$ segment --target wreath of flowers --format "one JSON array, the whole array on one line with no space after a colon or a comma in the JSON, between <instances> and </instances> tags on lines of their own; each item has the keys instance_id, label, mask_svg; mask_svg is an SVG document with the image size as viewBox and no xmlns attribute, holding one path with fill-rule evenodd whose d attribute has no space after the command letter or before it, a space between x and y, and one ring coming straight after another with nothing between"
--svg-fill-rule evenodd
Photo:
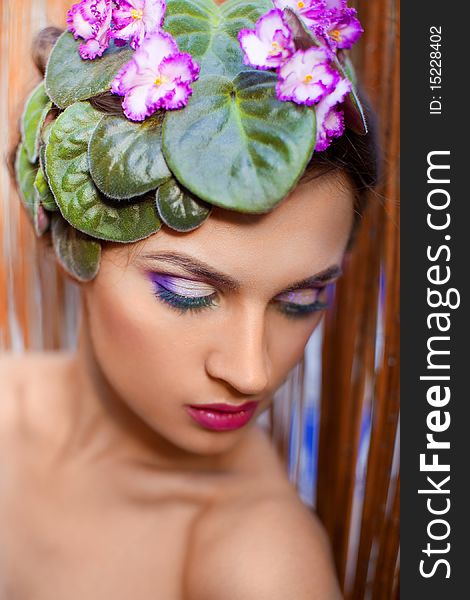
<instances>
[{"instance_id":1,"label":"wreath of flowers","mask_svg":"<svg viewBox=\"0 0 470 600\"><path fill-rule=\"evenodd\" d=\"M342 0L229 0L218 6L211 0L81 0L67 12L68 30L59 37L49 57L44 80L33 90L25 105L21 123L22 137L16 157L16 174L20 196L39 236L50 230L55 251L63 267L76 278L86 282L98 274L102 241L131 243L156 233L163 224L179 232L195 230L207 219L213 206L257 215L271 210L294 188L315 151L323 151L348 127L362 135L368 130L354 84L354 71L346 53L363 33L355 11ZM103 110L100 100L116 98L118 110Z\"/></svg>"},{"instance_id":2,"label":"wreath of flowers","mask_svg":"<svg viewBox=\"0 0 470 600\"><path fill-rule=\"evenodd\" d=\"M339 106L352 87L351 81L340 75L333 62L338 49L350 49L364 32L356 16L356 10L347 6L347 0L273 0L274 7L258 19L254 29L240 29L238 39L243 52L245 64L260 70L273 70L279 75L275 93L280 101L289 101L310 106L317 105L317 135L316 152L325 150L333 139L343 134L345 126L343 113ZM166 8L165 0L82 0L70 9L67 19L68 27L76 39L80 38L84 40L79 49L81 58L92 60L103 55L112 40L118 45L128 44L137 53L120 71L112 83L112 93L124 96L123 107L124 113L130 120L141 121L161 109L168 110L179 109L186 105L192 92L190 84L198 78L199 66L188 53L179 52L175 39L162 29ZM285 14L286 10L292 12L312 35L313 46L304 50L296 48L293 30Z\"/></svg>"}]
</instances>

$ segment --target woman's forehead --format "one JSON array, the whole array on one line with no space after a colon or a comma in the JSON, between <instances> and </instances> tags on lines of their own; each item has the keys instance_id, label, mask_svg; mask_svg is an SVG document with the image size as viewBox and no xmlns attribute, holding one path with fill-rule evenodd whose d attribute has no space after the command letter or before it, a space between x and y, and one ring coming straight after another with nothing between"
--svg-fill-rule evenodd
<instances>
[{"instance_id":1,"label":"woman's forehead","mask_svg":"<svg viewBox=\"0 0 470 600\"><path fill-rule=\"evenodd\" d=\"M156 256L160 253L180 253L202 261L218 271L225 273L242 282L256 282L268 280L275 284L287 283L311 276L341 262L352 224L352 194L346 186L335 184L331 178L321 178L298 186L285 200L269 213L262 215L249 215L237 213L214 207L211 216L197 229L188 233L178 233L165 227L139 245L137 257Z\"/></svg>"}]
</instances>

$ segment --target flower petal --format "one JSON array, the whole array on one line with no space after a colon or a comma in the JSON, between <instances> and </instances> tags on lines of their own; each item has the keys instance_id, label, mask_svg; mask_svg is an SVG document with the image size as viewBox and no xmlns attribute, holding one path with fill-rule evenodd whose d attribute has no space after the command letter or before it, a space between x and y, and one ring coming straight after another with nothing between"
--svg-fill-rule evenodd
<instances>
[{"instance_id":1,"label":"flower petal","mask_svg":"<svg viewBox=\"0 0 470 600\"><path fill-rule=\"evenodd\" d=\"M165 0L147 0L143 9L143 19L145 26L146 33L152 33L162 26L165 14L166 8L166 4Z\"/></svg>"},{"instance_id":2,"label":"flower petal","mask_svg":"<svg viewBox=\"0 0 470 600\"><path fill-rule=\"evenodd\" d=\"M130 44L133 49L140 47L146 36L156 32L159 30L163 22L166 5L164 0L118 0L117 5L113 13L114 26L113 33L114 38L122 40L130 40Z\"/></svg>"},{"instance_id":3,"label":"flower petal","mask_svg":"<svg viewBox=\"0 0 470 600\"><path fill-rule=\"evenodd\" d=\"M353 16L344 19L337 24L335 31L338 39L335 40L338 48L343 49L351 48L358 40L364 31L358 19Z\"/></svg>"},{"instance_id":4,"label":"flower petal","mask_svg":"<svg viewBox=\"0 0 470 600\"><path fill-rule=\"evenodd\" d=\"M107 48L107 44L101 44L100 41L94 38L92 38L80 45L79 50L80 55L82 59L87 59L92 60L102 55Z\"/></svg>"},{"instance_id":5,"label":"flower petal","mask_svg":"<svg viewBox=\"0 0 470 600\"><path fill-rule=\"evenodd\" d=\"M141 66L151 63L158 66L164 58L179 51L176 42L170 34L162 30L161 30L150 35L145 39L143 44L135 52L134 57L138 64Z\"/></svg>"},{"instance_id":6,"label":"flower petal","mask_svg":"<svg viewBox=\"0 0 470 600\"><path fill-rule=\"evenodd\" d=\"M237 36L241 47L244 52L244 63L264 70L279 67L285 59L292 55L295 49L292 32L284 20L282 12L278 9L273 9L258 19L255 30L242 29Z\"/></svg>"},{"instance_id":7,"label":"flower petal","mask_svg":"<svg viewBox=\"0 0 470 600\"><path fill-rule=\"evenodd\" d=\"M345 98L352 88L351 82L347 79L341 79L333 92L327 95L320 101L316 107L317 133L317 141L315 150L321 151L327 148L331 142L331 138L341 136L344 130L344 120L342 111L338 111L337 107ZM341 113L341 118L337 115Z\"/></svg>"},{"instance_id":8,"label":"flower petal","mask_svg":"<svg viewBox=\"0 0 470 600\"><path fill-rule=\"evenodd\" d=\"M112 92L119 95L124 95L134 87L145 85L151 86L158 75L158 69L148 67L140 71L138 64L133 58L123 66L113 81L111 87Z\"/></svg>"},{"instance_id":9,"label":"flower petal","mask_svg":"<svg viewBox=\"0 0 470 600\"><path fill-rule=\"evenodd\" d=\"M85 19L81 11L82 5L79 3L72 6L67 15L67 20L68 30L73 33L75 40L79 37L87 40L94 36L94 28L92 23Z\"/></svg>"},{"instance_id":10,"label":"flower petal","mask_svg":"<svg viewBox=\"0 0 470 600\"><path fill-rule=\"evenodd\" d=\"M162 107L166 109L177 109L181 108L186 105L189 98L192 93L192 90L187 82L182 82L177 84L174 88L174 94L171 96L165 98L163 102Z\"/></svg>"},{"instance_id":11,"label":"flower petal","mask_svg":"<svg viewBox=\"0 0 470 600\"><path fill-rule=\"evenodd\" d=\"M199 73L199 65L193 62L191 55L187 53L176 53L164 59L160 65L160 72L164 77L172 80L173 81L178 78L180 81L189 83L195 80Z\"/></svg>"},{"instance_id":12,"label":"flower petal","mask_svg":"<svg viewBox=\"0 0 470 600\"><path fill-rule=\"evenodd\" d=\"M128 119L135 121L141 121L155 112L155 104L149 101L150 86L136 86L127 92L122 104L124 113Z\"/></svg>"},{"instance_id":13,"label":"flower petal","mask_svg":"<svg viewBox=\"0 0 470 600\"><path fill-rule=\"evenodd\" d=\"M287 38L292 38L292 33L289 27L284 21L282 11L278 9L273 9L258 19L256 26L256 33L261 40L270 43L277 31L283 32Z\"/></svg>"},{"instance_id":14,"label":"flower petal","mask_svg":"<svg viewBox=\"0 0 470 600\"><path fill-rule=\"evenodd\" d=\"M255 31L243 29L238 33L238 39L241 47L244 52L244 64L252 66L264 70L270 69L278 66L283 63L278 56L274 57L270 57L268 53L270 49L266 44L258 38Z\"/></svg>"}]
</instances>

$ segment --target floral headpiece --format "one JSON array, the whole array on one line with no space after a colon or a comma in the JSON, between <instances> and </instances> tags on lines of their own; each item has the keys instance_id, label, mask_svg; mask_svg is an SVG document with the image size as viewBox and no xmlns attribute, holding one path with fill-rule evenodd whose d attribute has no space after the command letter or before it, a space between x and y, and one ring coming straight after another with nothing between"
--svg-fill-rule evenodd
<instances>
[{"instance_id":1,"label":"floral headpiece","mask_svg":"<svg viewBox=\"0 0 470 600\"><path fill-rule=\"evenodd\" d=\"M102 241L134 242L157 232L163 223L178 231L190 231L203 223L214 205L250 214L270 211L291 191L301 176L314 151L323 151L347 126L361 134L368 131L354 87L354 73L346 52L363 33L355 11L342 0L230 0L219 6L208 0L82 0L68 12L68 30L61 35L50 54L45 79L28 98L22 118L22 141L17 152L16 169L21 196L40 236L50 227L55 251L64 268L81 281L91 280L98 272ZM98 102L103 98L122 97L122 110L115 114L103 114Z\"/></svg>"}]
</instances>

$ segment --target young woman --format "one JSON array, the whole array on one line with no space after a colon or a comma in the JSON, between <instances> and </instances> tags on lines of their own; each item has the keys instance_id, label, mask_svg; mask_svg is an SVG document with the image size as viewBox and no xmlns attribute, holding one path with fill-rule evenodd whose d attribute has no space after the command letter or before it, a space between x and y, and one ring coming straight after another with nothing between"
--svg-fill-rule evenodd
<instances>
[{"instance_id":1,"label":"young woman","mask_svg":"<svg viewBox=\"0 0 470 600\"><path fill-rule=\"evenodd\" d=\"M319 523L299 500L266 434L256 423L256 418L271 406L273 395L302 357L307 342L320 321L364 204L366 191L375 182L376 166L372 134L360 135L348 129L325 149L314 153L287 196L263 212L240 210L216 202L198 226L184 232L168 225L142 239L122 244L101 238L99 267L89 277L92 248L85 261L75 243L82 233L59 237L65 219L56 212L39 209L34 223L48 235L41 219L52 220L53 243L61 265L80 282L82 304L78 352L3 358L0 364L0 598L7 600L29 598L176 600L337 600L340 596L327 540ZM44 164L50 188L65 218L66 211L60 202L71 180L62 172L59 188L55 188L60 152L53 161L54 124ZM117 11L131 6L129 26L146 15L139 3L120 2ZM117 105L108 98L80 103L111 114ZM104 41L97 36L84 38L87 52ZM133 111L131 94L124 94L124 113ZM218 163L203 176L215 179ZM330 25L336 3L328 2ZM232 181L227 178L227 199L233 191ZM124 31L116 19L113 32ZM270 164L273 174L282 165Z\"/></svg>"}]
</instances>

